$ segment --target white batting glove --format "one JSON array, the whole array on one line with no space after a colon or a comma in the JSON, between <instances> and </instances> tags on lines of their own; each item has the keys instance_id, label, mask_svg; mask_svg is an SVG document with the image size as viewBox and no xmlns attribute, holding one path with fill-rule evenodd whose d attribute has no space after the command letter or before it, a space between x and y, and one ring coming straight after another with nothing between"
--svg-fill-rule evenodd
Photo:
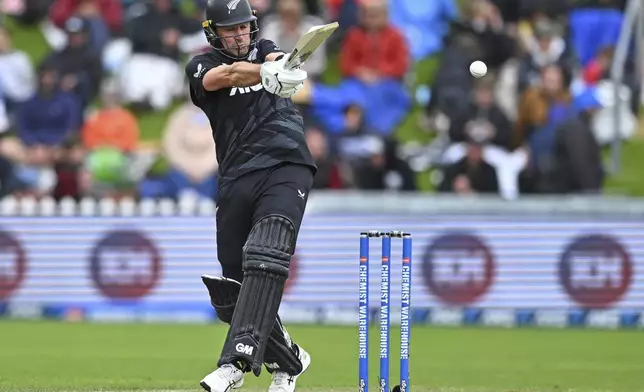
<instances>
[{"instance_id":1,"label":"white batting glove","mask_svg":"<svg viewBox=\"0 0 644 392\"><path fill-rule=\"evenodd\" d=\"M288 70L284 69L284 64L288 55L284 55L280 60L264 62L261 66L260 71L260 75L264 89L271 93L279 96L283 98L289 98L302 88L304 80L308 77L307 72L300 69Z\"/></svg>"}]
</instances>

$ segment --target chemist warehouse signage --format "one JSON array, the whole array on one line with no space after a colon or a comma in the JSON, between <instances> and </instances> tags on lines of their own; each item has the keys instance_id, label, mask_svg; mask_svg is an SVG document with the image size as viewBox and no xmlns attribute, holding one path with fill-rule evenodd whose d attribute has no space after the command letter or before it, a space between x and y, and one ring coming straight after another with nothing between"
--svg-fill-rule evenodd
<instances>
[{"instance_id":1,"label":"chemist warehouse signage","mask_svg":"<svg viewBox=\"0 0 644 392\"><path fill-rule=\"evenodd\" d=\"M358 233L366 227L401 228L413 233L412 308L487 309L644 309L644 223L611 221L607 222L561 221L557 222L472 219L468 220L412 216L326 216L309 215L303 223L291 277L288 282L283 311L303 312L309 309L345 309L358 301ZM189 304L208 306L207 294L200 280L200 274L221 274L216 257L215 227L212 218L23 218L6 217L0 227L0 302L102 305L115 303L176 304L178 309ZM400 244L394 240L392 251L391 301L400 304ZM370 291L373 299L379 296L378 265L380 246L371 246Z\"/></svg>"}]
</instances>

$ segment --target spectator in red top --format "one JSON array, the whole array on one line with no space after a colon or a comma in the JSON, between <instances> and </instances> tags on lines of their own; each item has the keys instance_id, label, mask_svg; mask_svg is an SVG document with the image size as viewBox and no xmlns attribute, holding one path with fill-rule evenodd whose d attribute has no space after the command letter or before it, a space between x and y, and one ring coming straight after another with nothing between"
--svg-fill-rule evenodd
<instances>
[{"instance_id":1,"label":"spectator in red top","mask_svg":"<svg viewBox=\"0 0 644 392\"><path fill-rule=\"evenodd\" d=\"M335 89L318 85L313 93L312 106L314 115L333 133L341 132L344 121L344 109L352 103L359 103L365 110L365 118L367 125L383 136L391 134L395 128L407 115L411 105L411 99L402 80L408 70L410 62L407 42L403 35L389 22L387 0L360 0L359 25L350 28L344 40L340 54L340 66L344 79Z\"/></svg>"},{"instance_id":2,"label":"spectator in red top","mask_svg":"<svg viewBox=\"0 0 644 392\"><path fill-rule=\"evenodd\" d=\"M372 84L377 81L384 78L401 79L408 70L409 60L408 48L404 37L397 29L389 24L387 8L387 2L383 0L362 0L360 10L360 26L353 27L348 33L341 49L341 70L344 77L356 77L366 84Z\"/></svg>"},{"instance_id":3,"label":"spectator in red top","mask_svg":"<svg viewBox=\"0 0 644 392\"><path fill-rule=\"evenodd\" d=\"M84 17L95 16L101 17L107 25L112 33L118 33L121 29L123 21L123 9L121 1L115 0L56 0L52 5L49 12L49 17L58 28L63 28L67 20L72 16L76 15Z\"/></svg>"},{"instance_id":4,"label":"spectator in red top","mask_svg":"<svg viewBox=\"0 0 644 392\"><path fill-rule=\"evenodd\" d=\"M96 54L101 54L106 45L108 44L111 38L120 34L123 22L123 9L120 1L108 0L55 0L50 9L49 14L50 21L54 25L49 27L54 30L49 34L45 35L50 45L56 49L60 49L66 45L64 41L60 42L52 37L56 29L64 29L68 21L73 17L81 19L87 24L89 36L89 47L92 52Z\"/></svg>"}]
</instances>

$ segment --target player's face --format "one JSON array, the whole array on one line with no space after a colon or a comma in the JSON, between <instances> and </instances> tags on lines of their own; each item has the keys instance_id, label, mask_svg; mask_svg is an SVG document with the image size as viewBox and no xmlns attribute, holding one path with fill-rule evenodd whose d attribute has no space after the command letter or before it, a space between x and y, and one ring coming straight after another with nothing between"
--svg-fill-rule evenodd
<instances>
[{"instance_id":1,"label":"player's face","mask_svg":"<svg viewBox=\"0 0 644 392\"><path fill-rule=\"evenodd\" d=\"M251 28L249 23L244 23L239 25L217 28L217 33L223 42L225 50L234 56L241 57L246 55L249 51L251 38L250 33Z\"/></svg>"}]
</instances>

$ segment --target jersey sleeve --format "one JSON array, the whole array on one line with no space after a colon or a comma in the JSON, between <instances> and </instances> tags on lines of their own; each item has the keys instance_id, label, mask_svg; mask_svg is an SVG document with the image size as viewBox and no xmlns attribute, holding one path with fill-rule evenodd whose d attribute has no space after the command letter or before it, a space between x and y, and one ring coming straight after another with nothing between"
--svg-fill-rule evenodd
<instances>
[{"instance_id":1,"label":"jersey sleeve","mask_svg":"<svg viewBox=\"0 0 644 392\"><path fill-rule=\"evenodd\" d=\"M264 63L266 56L272 53L280 52L280 53L285 51L283 50L272 41L267 39L261 39L258 43L258 47L259 59Z\"/></svg>"},{"instance_id":2,"label":"jersey sleeve","mask_svg":"<svg viewBox=\"0 0 644 392\"><path fill-rule=\"evenodd\" d=\"M194 56L188 63L185 68L185 72L190 84L191 96L195 96L197 98L205 96L206 92L203 86L203 76L210 70L222 64L206 56Z\"/></svg>"}]
</instances>

